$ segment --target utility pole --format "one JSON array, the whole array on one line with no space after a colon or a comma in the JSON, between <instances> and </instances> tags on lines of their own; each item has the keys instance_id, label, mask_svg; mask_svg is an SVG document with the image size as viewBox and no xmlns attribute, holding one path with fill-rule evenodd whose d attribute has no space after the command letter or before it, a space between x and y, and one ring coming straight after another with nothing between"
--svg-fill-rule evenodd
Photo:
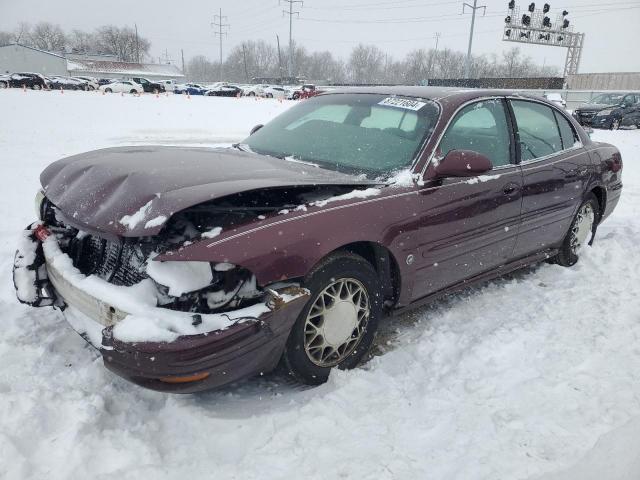
<instances>
[{"instance_id":1,"label":"utility pole","mask_svg":"<svg viewBox=\"0 0 640 480\"><path fill-rule=\"evenodd\" d=\"M140 63L140 57L139 44L139 40L138 33L137 24L134 23L135 31L136 52L136 59L137 63Z\"/></svg>"},{"instance_id":2,"label":"utility pole","mask_svg":"<svg viewBox=\"0 0 640 480\"><path fill-rule=\"evenodd\" d=\"M228 34L225 29L230 27L230 24L224 23L222 22L227 21L227 17L222 15L222 10L220 7L219 14L214 16L214 22L211 24L218 29L213 34L219 37L220 61L220 81L224 80L223 79L223 57L222 38Z\"/></svg>"},{"instance_id":3,"label":"utility pole","mask_svg":"<svg viewBox=\"0 0 640 480\"><path fill-rule=\"evenodd\" d=\"M181 49L182 68L182 73L186 75L185 63L184 58L184 51L185 50Z\"/></svg>"},{"instance_id":4,"label":"utility pole","mask_svg":"<svg viewBox=\"0 0 640 480\"><path fill-rule=\"evenodd\" d=\"M465 8L466 6L472 10L472 16L467 54L465 64L465 78L468 79L470 75L470 70L471 54L475 23L476 11L482 8L483 12L483 17L486 13L486 6L477 6L477 0L474 0L473 5L467 3L463 3L463 9L462 14L466 13Z\"/></svg>"},{"instance_id":5,"label":"utility pole","mask_svg":"<svg viewBox=\"0 0 640 480\"><path fill-rule=\"evenodd\" d=\"M243 58L245 74L246 81L247 83L249 82L249 78L247 65L246 50L245 44L243 41L242 46L243 54Z\"/></svg>"},{"instance_id":6,"label":"utility pole","mask_svg":"<svg viewBox=\"0 0 640 480\"><path fill-rule=\"evenodd\" d=\"M427 82L431 79L431 75L434 61L435 61L435 56L437 55L439 40L441 33L436 31L435 36L435 41L436 39L434 53L432 54L430 59L427 78Z\"/></svg>"},{"instance_id":7,"label":"utility pole","mask_svg":"<svg viewBox=\"0 0 640 480\"><path fill-rule=\"evenodd\" d=\"M282 59L280 45L279 35L277 33L276 35L277 40L278 60L278 64L279 68L278 70L281 81L282 81L283 74L282 69Z\"/></svg>"},{"instance_id":8,"label":"utility pole","mask_svg":"<svg viewBox=\"0 0 640 480\"><path fill-rule=\"evenodd\" d=\"M299 12L293 10L295 4L299 3L303 8L303 0L281 0L284 2L289 4L289 11L283 10L283 15L289 15L289 48L288 71L289 78L293 77L293 38L292 34L293 16L298 15L299 17Z\"/></svg>"}]
</instances>

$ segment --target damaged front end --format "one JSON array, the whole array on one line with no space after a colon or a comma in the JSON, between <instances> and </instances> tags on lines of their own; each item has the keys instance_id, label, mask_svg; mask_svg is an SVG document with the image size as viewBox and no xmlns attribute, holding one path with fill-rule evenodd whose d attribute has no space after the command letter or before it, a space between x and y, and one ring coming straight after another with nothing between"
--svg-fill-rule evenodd
<instances>
[{"instance_id":1,"label":"damaged front end","mask_svg":"<svg viewBox=\"0 0 640 480\"><path fill-rule=\"evenodd\" d=\"M252 273L242 267L226 263L153 261L158 256L219 232L220 221L226 227L247 220L246 216L260 214L256 212L226 210L217 215L195 209L178 214L159 236L144 238L109 237L86 233L70 225L60 211L45 199L40 212L42 221L31 225L25 231L14 261L14 282L19 301L34 306L52 306L60 308L73 328L102 353L106 367L133 382L152 389L185 393L217 387L242 378L271 370L276 366L291 328L307 300L309 292L293 283L259 287Z\"/></svg>"}]
</instances>

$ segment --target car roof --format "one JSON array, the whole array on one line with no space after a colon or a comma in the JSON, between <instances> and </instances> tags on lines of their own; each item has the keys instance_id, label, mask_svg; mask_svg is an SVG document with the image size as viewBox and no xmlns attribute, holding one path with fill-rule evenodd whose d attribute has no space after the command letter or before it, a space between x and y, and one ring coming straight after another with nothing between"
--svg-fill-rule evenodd
<instances>
[{"instance_id":1,"label":"car roof","mask_svg":"<svg viewBox=\"0 0 640 480\"><path fill-rule=\"evenodd\" d=\"M479 89L452 87L420 86L376 86L374 87L340 87L322 94L342 94L347 93L393 95L412 97L434 100L440 100L446 98L454 99L456 97L462 100L470 100L490 96L518 96L536 98L540 98L517 90L501 89Z\"/></svg>"}]
</instances>

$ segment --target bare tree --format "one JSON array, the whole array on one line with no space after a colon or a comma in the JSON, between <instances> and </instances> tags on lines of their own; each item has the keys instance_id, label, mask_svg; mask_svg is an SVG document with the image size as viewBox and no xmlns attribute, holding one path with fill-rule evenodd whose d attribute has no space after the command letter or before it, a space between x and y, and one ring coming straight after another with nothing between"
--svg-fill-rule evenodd
<instances>
[{"instance_id":1,"label":"bare tree","mask_svg":"<svg viewBox=\"0 0 640 480\"><path fill-rule=\"evenodd\" d=\"M14 34L10 32L0 31L0 46L7 45L14 42L15 40L15 36Z\"/></svg>"},{"instance_id":2,"label":"bare tree","mask_svg":"<svg viewBox=\"0 0 640 480\"><path fill-rule=\"evenodd\" d=\"M33 27L28 33L29 44L36 48L47 51L64 51L67 40L64 32L59 25L55 25L47 22L40 22Z\"/></svg>"},{"instance_id":3,"label":"bare tree","mask_svg":"<svg viewBox=\"0 0 640 480\"><path fill-rule=\"evenodd\" d=\"M96 40L95 35L91 33L75 29L67 37L68 45L72 51L77 52L88 52L97 51Z\"/></svg>"},{"instance_id":4,"label":"bare tree","mask_svg":"<svg viewBox=\"0 0 640 480\"><path fill-rule=\"evenodd\" d=\"M150 42L144 38L138 36L136 39L136 34L134 30L128 27L121 28L111 25L107 25L99 28L96 32L96 46L101 52L111 54L116 56L123 61L132 61L143 60L148 54L150 47Z\"/></svg>"},{"instance_id":5,"label":"bare tree","mask_svg":"<svg viewBox=\"0 0 640 480\"><path fill-rule=\"evenodd\" d=\"M352 83L379 83L381 79L383 71L384 54L379 48L374 45L368 45L360 44L352 50L348 64L348 68Z\"/></svg>"}]
</instances>

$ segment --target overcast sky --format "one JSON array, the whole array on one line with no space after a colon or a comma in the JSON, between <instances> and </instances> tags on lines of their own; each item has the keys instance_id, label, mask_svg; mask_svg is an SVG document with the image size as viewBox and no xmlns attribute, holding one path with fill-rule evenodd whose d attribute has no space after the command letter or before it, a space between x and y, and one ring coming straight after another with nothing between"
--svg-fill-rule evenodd
<instances>
[{"instance_id":1,"label":"overcast sky","mask_svg":"<svg viewBox=\"0 0 640 480\"><path fill-rule=\"evenodd\" d=\"M20 20L34 23L45 21L60 24L64 29L91 29L109 23L121 26L137 24L139 32L152 42L152 53L156 59L167 51L170 58L179 64L181 48L187 59L199 53L214 59L218 58L218 46L211 24L220 7L231 27L222 47L225 51L247 39L262 39L275 43L277 33L282 44L288 43L288 19L281 11L289 6L276 0L208 0L166 1L112 0L98 1L76 0L0 0L0 30L13 30ZM439 48L447 47L466 52L470 19L470 14L462 15L462 2L447 0L305 0L304 6L296 5L301 17L294 20L293 31L295 39L310 50L331 50L336 56L346 59L352 47L360 42L375 44L398 59L414 48L435 46L435 32L441 33ZM550 1L552 18L564 8L570 12L569 18L576 30L586 33L585 47L579 72L640 71L640 56L637 52L640 42L640 0L564 0ZM477 16L473 53L498 53L516 44L501 41L508 0L480 0L477 5L486 5L486 16ZM566 49L555 47L521 45L523 52L533 57L538 63L557 66L562 71ZM516 2L524 11L531 0ZM536 2L540 8L544 2Z\"/></svg>"}]
</instances>

